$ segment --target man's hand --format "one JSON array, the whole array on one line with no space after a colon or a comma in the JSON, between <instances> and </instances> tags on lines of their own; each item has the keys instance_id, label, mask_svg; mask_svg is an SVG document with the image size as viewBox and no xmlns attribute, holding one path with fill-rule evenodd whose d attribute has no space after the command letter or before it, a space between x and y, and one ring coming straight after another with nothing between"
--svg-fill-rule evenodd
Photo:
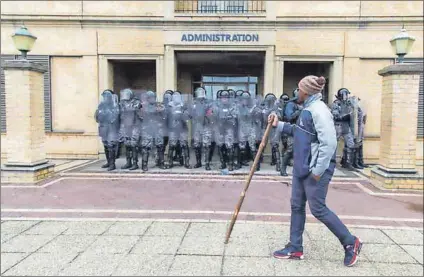
<instances>
[{"instance_id":1,"label":"man's hand","mask_svg":"<svg viewBox=\"0 0 424 277\"><path fill-rule=\"evenodd\" d=\"M268 123L272 123L272 126L275 127L278 125L278 117L275 113L271 113L268 117Z\"/></svg>"},{"instance_id":2,"label":"man's hand","mask_svg":"<svg viewBox=\"0 0 424 277\"><path fill-rule=\"evenodd\" d=\"M315 175L311 173L312 177L318 182L320 180L321 176Z\"/></svg>"}]
</instances>

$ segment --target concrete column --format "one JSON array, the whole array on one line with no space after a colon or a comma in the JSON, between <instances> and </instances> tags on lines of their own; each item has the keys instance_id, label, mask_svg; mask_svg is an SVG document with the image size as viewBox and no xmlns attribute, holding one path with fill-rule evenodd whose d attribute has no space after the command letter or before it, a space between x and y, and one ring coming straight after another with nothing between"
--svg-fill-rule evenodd
<instances>
[{"instance_id":1,"label":"concrete column","mask_svg":"<svg viewBox=\"0 0 424 277\"><path fill-rule=\"evenodd\" d=\"M177 77L176 70L176 65L175 54L174 49L170 46L165 46L165 50L164 61L165 65L164 74L164 82L165 90L169 89L173 90L177 90L176 84L177 86L176 77Z\"/></svg>"},{"instance_id":2,"label":"concrete column","mask_svg":"<svg viewBox=\"0 0 424 277\"><path fill-rule=\"evenodd\" d=\"M15 183L33 183L50 176L53 172L53 165L48 163L44 146L45 139L43 73L47 70L42 65L24 60L7 61L2 65L4 69L5 77L6 111L6 135L8 144L7 161L1 171L2 182Z\"/></svg>"},{"instance_id":3,"label":"concrete column","mask_svg":"<svg viewBox=\"0 0 424 277\"><path fill-rule=\"evenodd\" d=\"M164 86L164 68L163 64L164 64L163 60L163 56L159 56L156 60L156 86L157 96L159 100L162 100L163 94L165 90Z\"/></svg>"},{"instance_id":4,"label":"concrete column","mask_svg":"<svg viewBox=\"0 0 424 277\"><path fill-rule=\"evenodd\" d=\"M395 64L384 68L378 72L383 78L383 84L381 112L381 131L379 165L372 170L371 177L381 185L387 188L404 188L423 189L423 176L418 175L416 169L416 149L417 129L418 107L419 83L419 76L423 69L423 64Z\"/></svg>"},{"instance_id":5,"label":"concrete column","mask_svg":"<svg viewBox=\"0 0 424 277\"><path fill-rule=\"evenodd\" d=\"M284 92L283 81L284 83L284 62L280 57L276 57L275 60L275 64L274 83L274 90L277 97L280 97Z\"/></svg>"},{"instance_id":6,"label":"concrete column","mask_svg":"<svg viewBox=\"0 0 424 277\"><path fill-rule=\"evenodd\" d=\"M330 70L330 81L329 96L328 103L333 103L335 95L338 90L339 89L343 87L343 59L344 58L340 57L335 60L334 60Z\"/></svg>"},{"instance_id":7,"label":"concrete column","mask_svg":"<svg viewBox=\"0 0 424 277\"><path fill-rule=\"evenodd\" d=\"M266 51L265 59L264 74L264 92L263 94L265 95L269 93L275 93L274 90L274 55L274 47L269 47Z\"/></svg>"}]
</instances>

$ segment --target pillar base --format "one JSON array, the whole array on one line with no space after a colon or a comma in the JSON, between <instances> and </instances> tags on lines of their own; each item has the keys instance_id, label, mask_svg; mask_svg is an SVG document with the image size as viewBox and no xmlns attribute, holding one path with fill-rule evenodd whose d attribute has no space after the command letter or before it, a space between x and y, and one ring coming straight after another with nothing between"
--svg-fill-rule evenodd
<instances>
[{"instance_id":1,"label":"pillar base","mask_svg":"<svg viewBox=\"0 0 424 277\"><path fill-rule=\"evenodd\" d=\"M38 164L40 165L31 166L27 166L5 165L1 167L1 177L2 183L30 183L34 184L42 180L53 176L54 172L54 164L48 163Z\"/></svg>"},{"instance_id":2,"label":"pillar base","mask_svg":"<svg viewBox=\"0 0 424 277\"><path fill-rule=\"evenodd\" d=\"M387 189L408 189L423 190L424 186L423 182L424 180L423 175L418 174L416 170L412 169L389 169L384 167L380 165L378 165L371 169L371 175L370 177L372 182L379 187Z\"/></svg>"}]
</instances>

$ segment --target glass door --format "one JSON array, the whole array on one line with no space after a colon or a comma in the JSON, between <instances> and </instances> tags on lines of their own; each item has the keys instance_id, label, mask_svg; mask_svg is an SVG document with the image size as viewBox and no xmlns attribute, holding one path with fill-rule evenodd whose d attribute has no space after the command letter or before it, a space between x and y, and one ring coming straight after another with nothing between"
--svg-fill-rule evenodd
<instances>
[{"instance_id":1,"label":"glass door","mask_svg":"<svg viewBox=\"0 0 424 277\"><path fill-rule=\"evenodd\" d=\"M246 76L202 76L202 83L206 90L206 98L216 100L216 93L220 90L226 90L231 89L235 91L240 90L249 91L252 97L256 96L258 77Z\"/></svg>"}]
</instances>

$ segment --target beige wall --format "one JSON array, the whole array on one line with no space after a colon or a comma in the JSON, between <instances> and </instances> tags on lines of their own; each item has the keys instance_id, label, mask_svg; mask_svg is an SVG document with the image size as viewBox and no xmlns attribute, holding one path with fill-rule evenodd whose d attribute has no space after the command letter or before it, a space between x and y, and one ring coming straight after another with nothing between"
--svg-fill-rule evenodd
<instances>
[{"instance_id":1,"label":"beige wall","mask_svg":"<svg viewBox=\"0 0 424 277\"><path fill-rule=\"evenodd\" d=\"M362 100L367 112L367 122L365 131L365 135L368 136L379 137L380 135L381 101L382 77L378 75L377 71L391 64L392 60L370 60L355 58L344 58L344 67L343 86L349 89L353 95L358 96Z\"/></svg>"},{"instance_id":2,"label":"beige wall","mask_svg":"<svg viewBox=\"0 0 424 277\"><path fill-rule=\"evenodd\" d=\"M83 7L84 15L91 16L130 16L141 17L164 16L164 1L83 1Z\"/></svg>"},{"instance_id":3,"label":"beige wall","mask_svg":"<svg viewBox=\"0 0 424 277\"><path fill-rule=\"evenodd\" d=\"M295 1L278 1L276 17L301 16L359 16L360 6L360 1Z\"/></svg>"},{"instance_id":4,"label":"beige wall","mask_svg":"<svg viewBox=\"0 0 424 277\"><path fill-rule=\"evenodd\" d=\"M96 57L83 56L85 57L52 57L51 62L51 71L52 115L53 131L81 131L93 135L97 134L97 127L93 117L98 102L97 83L97 61Z\"/></svg>"},{"instance_id":5,"label":"beige wall","mask_svg":"<svg viewBox=\"0 0 424 277\"><path fill-rule=\"evenodd\" d=\"M48 16L52 15L57 16L84 16L123 17L127 16L152 18L165 16L168 14L173 14L174 4L166 1L2 1L1 6L2 14L7 15L31 15L35 16L42 15ZM276 2L266 1L267 12L280 18L289 17L332 17L337 16L341 17L376 16L384 16L388 17L399 16L423 16L423 5L422 1L300 1L280 1ZM224 15L223 20L233 20L230 16L226 17ZM186 3L191 9L191 4L187 1L179 1Z\"/></svg>"},{"instance_id":6,"label":"beige wall","mask_svg":"<svg viewBox=\"0 0 424 277\"><path fill-rule=\"evenodd\" d=\"M120 78L111 62L101 63L109 55L120 56L143 55L162 58L166 44L181 46L180 36L182 32L193 29L202 30L224 30L228 32L259 32L262 40L257 45L275 45L275 55L282 58L327 58L331 61L338 57L343 60L339 83L360 97L367 106L368 118L366 133L365 153L370 160L377 160L379 151L380 111L382 81L377 71L390 63L394 57L389 40L400 31L402 17L423 17L423 3L419 1L294 1L277 1L267 3L267 7L272 7L277 21L288 21L300 16L303 20L332 20L336 17L352 20L362 16L372 20L389 20L385 23L365 25L361 31L355 24L326 26L317 24L312 27L291 29L292 25L283 25L271 29L254 22L264 20L253 16L248 20L232 17L221 17L219 21L238 21L231 25L222 24L211 26L197 25L193 27L181 25L162 27L162 16L169 20L169 9L173 10L173 4L165 1L25 1L1 1L2 22L1 29L1 54L18 54L10 36L23 21L32 33L38 37L34 47L30 54L51 55L53 130L83 131L83 134L61 133L47 134L46 147L49 156L62 157L80 155L96 155L98 148L97 127L92 117L98 101L99 90L105 86L112 87L113 81ZM416 24L407 24L408 33L417 37L409 57L423 57L423 27ZM186 93L191 88L190 77L187 72L178 75L178 88ZM155 80L153 73L145 78L136 78L141 86L152 87ZM157 74L166 84L169 71L166 67L170 63L163 58L164 67ZM80 23L81 14L92 20L109 19L108 23ZM160 22L152 25L135 24L127 21L139 19ZM422 163L422 141L417 141L417 160ZM37 22L28 19L42 16L43 20ZM2 156L8 143L2 143ZM55 16L61 20L51 21L49 16ZM259 91L263 86L263 75L259 85ZM290 80L286 80L284 87L290 86ZM4 22L4 18L16 20ZM337 91L329 91L330 97ZM109 76L107 80L102 80L105 75ZM74 21L67 21L73 18L79 18ZM199 16L198 21L206 19Z\"/></svg>"},{"instance_id":7,"label":"beige wall","mask_svg":"<svg viewBox=\"0 0 424 277\"><path fill-rule=\"evenodd\" d=\"M82 11L82 1L1 1L1 14L12 15L81 15Z\"/></svg>"},{"instance_id":8,"label":"beige wall","mask_svg":"<svg viewBox=\"0 0 424 277\"><path fill-rule=\"evenodd\" d=\"M83 29L79 26L71 26L73 25L59 27L51 26L41 26L30 24L25 24L31 33L37 37L36 43L30 53L34 55L71 55L75 56L80 55L97 55L96 30L92 29ZM1 25L1 54L17 54L19 53L15 48L11 36L15 31L16 27L12 27L11 25Z\"/></svg>"},{"instance_id":9,"label":"beige wall","mask_svg":"<svg viewBox=\"0 0 424 277\"><path fill-rule=\"evenodd\" d=\"M361 15L364 16L391 16L389 17L398 16L402 17L409 16L423 16L423 1L361 1Z\"/></svg>"}]
</instances>

